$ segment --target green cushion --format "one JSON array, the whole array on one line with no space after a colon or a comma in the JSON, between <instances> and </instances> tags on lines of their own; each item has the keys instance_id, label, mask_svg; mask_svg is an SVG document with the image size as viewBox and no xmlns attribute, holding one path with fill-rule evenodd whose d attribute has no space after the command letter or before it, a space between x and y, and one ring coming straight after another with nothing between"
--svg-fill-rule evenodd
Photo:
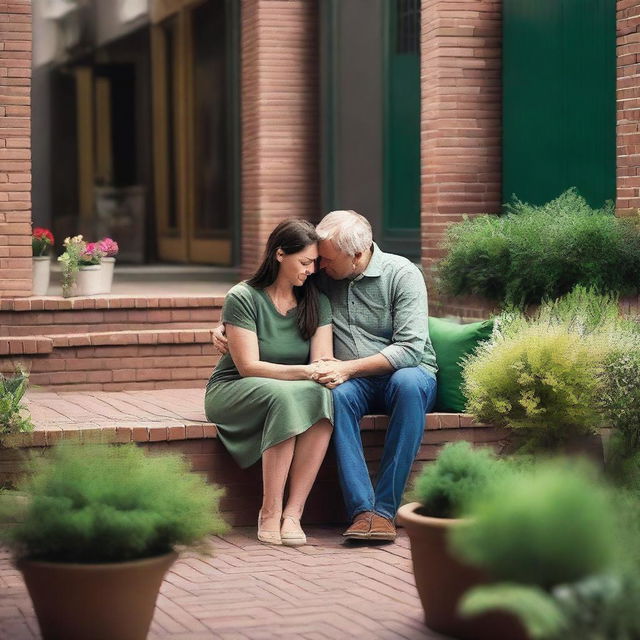
<instances>
[{"instance_id":1,"label":"green cushion","mask_svg":"<svg viewBox=\"0 0 640 640\"><path fill-rule=\"evenodd\" d=\"M459 324L445 319L428 317L429 332L436 356L438 371L437 377L438 381L437 396L435 411L464 412L466 400L461 387L463 379L460 362L463 357L473 351L479 342L490 337L493 329L494 320L488 320L466 324Z\"/></svg>"}]
</instances>

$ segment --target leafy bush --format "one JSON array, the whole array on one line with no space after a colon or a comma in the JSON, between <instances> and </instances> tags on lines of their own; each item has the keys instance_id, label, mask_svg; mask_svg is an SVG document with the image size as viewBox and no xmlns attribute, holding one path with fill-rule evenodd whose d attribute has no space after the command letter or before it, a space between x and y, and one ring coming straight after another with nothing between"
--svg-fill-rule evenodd
<instances>
[{"instance_id":1,"label":"leafy bush","mask_svg":"<svg viewBox=\"0 0 640 640\"><path fill-rule=\"evenodd\" d=\"M598 387L596 374L606 355L606 349L597 339L587 339L560 326L537 326L533 325L510 338L497 338L493 342L480 345L475 353L466 362L464 372L464 390L468 401L467 410L481 421L518 430L525 430L529 448L545 448L554 446L571 437L592 433L600 423L600 416L593 401Z\"/></svg>"},{"instance_id":2,"label":"leafy bush","mask_svg":"<svg viewBox=\"0 0 640 640\"><path fill-rule=\"evenodd\" d=\"M485 570L496 580L537 586L547 589L557 585L576 582L589 576L602 573L612 568L616 560L614 542L616 535L616 521L607 493L583 470L579 471L560 464L548 465L538 466L514 476L502 486L500 493L476 502L469 512L474 521L471 525L454 528L451 539L454 550L466 561Z\"/></svg>"},{"instance_id":3,"label":"leafy bush","mask_svg":"<svg viewBox=\"0 0 640 640\"><path fill-rule=\"evenodd\" d=\"M631 478L636 475L640 480L640 340L634 348L613 354L606 363L601 375L602 390L599 404L607 423L613 430L608 449L608 465L620 479Z\"/></svg>"},{"instance_id":4,"label":"leafy bush","mask_svg":"<svg viewBox=\"0 0 640 640\"><path fill-rule=\"evenodd\" d=\"M30 417L22 415L26 407L22 403L22 399L27 389L28 383L28 375L24 370L19 370L12 376L5 376L0 372L0 435L12 434L31 431L33 427Z\"/></svg>"},{"instance_id":5,"label":"leafy bush","mask_svg":"<svg viewBox=\"0 0 640 640\"><path fill-rule=\"evenodd\" d=\"M511 583L505 583L475 588L466 593L460 608L463 615L472 616L495 610L507 611L518 617L533 640L636 640L640 635L640 619L637 614L640 603L640 584L637 579L630 578L624 579L616 575L597 575L576 583L555 587L548 592L536 587Z\"/></svg>"},{"instance_id":6,"label":"leafy bush","mask_svg":"<svg viewBox=\"0 0 640 640\"><path fill-rule=\"evenodd\" d=\"M544 481L539 483L540 471L523 475L520 484L504 486L503 504L482 505L472 513L481 533L461 532L454 545L469 558L481 559L482 566L498 573L510 582L497 583L476 588L466 593L461 605L462 614L472 616L494 610L509 611L520 619L532 639L557 640L637 640L640 636L640 502L638 493L630 490L610 491L598 486L583 474L572 473L568 468L542 468ZM498 523L490 520L498 510Z\"/></svg>"},{"instance_id":7,"label":"leafy bush","mask_svg":"<svg viewBox=\"0 0 640 640\"><path fill-rule=\"evenodd\" d=\"M467 410L482 421L512 428L526 441L525 446L531 449L553 447L572 437L592 433L603 422L599 403L601 382L600 377L611 354L625 350L637 340L636 325L620 316L616 297L598 294L593 290L578 287L563 299L543 302L535 314L529 317L515 310L507 311L498 318L496 330L490 340L480 344L474 353L465 360L463 375L465 395L468 399Z\"/></svg>"},{"instance_id":8,"label":"leafy bush","mask_svg":"<svg viewBox=\"0 0 640 640\"><path fill-rule=\"evenodd\" d=\"M450 226L445 243L447 254L437 267L442 292L453 295L475 294L498 302L519 307L545 299L560 297L578 285L593 287L600 291L621 294L636 292L640 287L640 232L636 220L615 218L613 204L608 204L601 209L591 209L574 188L543 206L533 206L515 199L505 207L505 215L482 215Z\"/></svg>"},{"instance_id":9,"label":"leafy bush","mask_svg":"<svg viewBox=\"0 0 640 640\"><path fill-rule=\"evenodd\" d=\"M5 541L20 555L35 559L63 562L95 563L124 561L167 553L175 545L197 545L207 535L224 531L226 527L218 513L218 503L221 492L207 485L202 477L190 472L187 464L176 455L148 456L135 445L115 446L101 445L70 445L55 447L50 458L36 462L34 472L21 486L30 500L22 522L10 529L0 532Z\"/></svg>"},{"instance_id":10,"label":"leafy bush","mask_svg":"<svg viewBox=\"0 0 640 640\"><path fill-rule=\"evenodd\" d=\"M505 472L506 462L496 458L491 450L484 448L474 449L468 442L459 442L454 444L447 444L440 452L436 461L425 465L416 480L413 495L423 505L419 512L433 517L450 518L463 516L471 499L498 487Z\"/></svg>"}]
</instances>

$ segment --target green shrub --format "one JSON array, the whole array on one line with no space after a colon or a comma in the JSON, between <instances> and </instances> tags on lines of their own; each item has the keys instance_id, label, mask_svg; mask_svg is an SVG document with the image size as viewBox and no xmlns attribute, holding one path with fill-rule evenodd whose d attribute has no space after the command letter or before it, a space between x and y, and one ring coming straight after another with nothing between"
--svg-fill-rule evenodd
<instances>
[{"instance_id":1,"label":"green shrub","mask_svg":"<svg viewBox=\"0 0 640 640\"><path fill-rule=\"evenodd\" d=\"M26 406L22 403L22 399L28 387L28 374L24 371L20 369L12 376L6 376L0 373L0 435L12 434L31 431L33 427L30 417L23 415Z\"/></svg>"},{"instance_id":2,"label":"green shrub","mask_svg":"<svg viewBox=\"0 0 640 640\"><path fill-rule=\"evenodd\" d=\"M592 433L600 423L601 419L594 401L598 386L597 375L607 354L606 345L594 335L588 338L569 331L563 326L533 326L525 328L513 337L496 337L493 342L480 344L475 353L467 359L464 369L464 390L468 401L467 410L480 421L508 427L521 432L528 442L528 448L547 448L555 446L572 437Z\"/></svg>"},{"instance_id":3,"label":"green shrub","mask_svg":"<svg viewBox=\"0 0 640 640\"><path fill-rule=\"evenodd\" d=\"M170 551L174 545L197 545L209 534L222 532L226 528L218 513L218 503L221 492L206 484L202 477L190 472L187 464L176 455L148 456L135 445L116 446L102 445L71 445L56 447L49 458L37 461L33 473L20 487L30 499L23 522L1 533L3 538L21 556L50 561L88 563L115 562L152 556Z\"/></svg>"},{"instance_id":4,"label":"green shrub","mask_svg":"<svg viewBox=\"0 0 640 640\"><path fill-rule=\"evenodd\" d=\"M640 287L640 232L635 220L615 218L613 204L608 204L601 209L591 209L575 189L571 189L543 206L533 206L515 199L505 207L505 214L501 216L489 215L479 216L450 226L445 243L447 254L437 267L442 292L453 295L475 294L502 303L519 307L545 299L560 297L578 285L593 287L600 291L621 294L636 292Z\"/></svg>"},{"instance_id":5,"label":"green shrub","mask_svg":"<svg viewBox=\"0 0 640 640\"><path fill-rule=\"evenodd\" d=\"M420 474L416 480L413 493L414 498L422 505L420 513L434 517L450 518L463 516L470 501L479 495L499 487L501 478L505 476L505 462L495 457L491 450L484 448L474 449L467 441L444 445L435 462L424 465Z\"/></svg>"},{"instance_id":6,"label":"green shrub","mask_svg":"<svg viewBox=\"0 0 640 640\"><path fill-rule=\"evenodd\" d=\"M608 449L608 465L620 479L629 478L634 475L640 477L640 340L633 348L612 354L601 374L602 387L599 404L605 418L605 423L613 428Z\"/></svg>"},{"instance_id":7,"label":"green shrub","mask_svg":"<svg viewBox=\"0 0 640 640\"><path fill-rule=\"evenodd\" d=\"M640 636L640 618L637 613L640 606L640 582L636 579L624 579L615 575L596 575L576 583L555 587L548 592L536 587L511 583L503 583L475 588L466 593L461 603L460 610L463 615L472 616L495 610L507 611L518 617L533 640L637 640Z\"/></svg>"},{"instance_id":8,"label":"green shrub","mask_svg":"<svg viewBox=\"0 0 640 640\"><path fill-rule=\"evenodd\" d=\"M612 354L626 351L638 342L637 325L620 316L617 298L577 286L570 294L556 301L544 301L531 317L512 309L503 313L496 322L497 328L491 339L480 344L474 353L465 360L463 372L465 395L468 399L467 410L482 421L513 428L529 449L554 447L573 437L592 433L602 423L601 398L601 377Z\"/></svg>"},{"instance_id":9,"label":"green shrub","mask_svg":"<svg viewBox=\"0 0 640 640\"><path fill-rule=\"evenodd\" d=\"M560 584L571 583L613 569L617 558L615 553L616 523L608 495L585 471L558 464L548 465L539 466L512 477L508 483L504 483L499 494L490 495L470 508L473 524L453 530L451 539L455 552L466 561L485 570L494 580L538 586L547 589Z\"/></svg>"}]
</instances>

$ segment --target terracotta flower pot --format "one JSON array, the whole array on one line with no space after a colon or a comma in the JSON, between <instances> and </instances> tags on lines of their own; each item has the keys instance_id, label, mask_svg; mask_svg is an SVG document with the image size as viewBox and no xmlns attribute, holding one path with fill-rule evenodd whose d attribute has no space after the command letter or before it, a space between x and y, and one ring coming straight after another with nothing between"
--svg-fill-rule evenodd
<instances>
[{"instance_id":1,"label":"terracotta flower pot","mask_svg":"<svg viewBox=\"0 0 640 640\"><path fill-rule=\"evenodd\" d=\"M510 615L499 613L485 614L471 618L463 618L456 612L464 593L473 587L489 583L487 576L480 571L461 562L449 552L447 541L447 535L451 528L465 524L465 520L427 517L416 513L421 503L414 502L402 506L398 511L397 520L405 528L410 539L415 582L425 614L425 622L432 630L463 640L527 640L527 636L519 622Z\"/></svg>"},{"instance_id":2,"label":"terracotta flower pot","mask_svg":"<svg viewBox=\"0 0 640 640\"><path fill-rule=\"evenodd\" d=\"M22 573L34 605L43 640L145 640L153 615L157 597L164 575L177 558L177 553L171 552L165 555L119 563L91 564L77 564L33 561L25 559L19 561L17 566Z\"/></svg>"}]
</instances>

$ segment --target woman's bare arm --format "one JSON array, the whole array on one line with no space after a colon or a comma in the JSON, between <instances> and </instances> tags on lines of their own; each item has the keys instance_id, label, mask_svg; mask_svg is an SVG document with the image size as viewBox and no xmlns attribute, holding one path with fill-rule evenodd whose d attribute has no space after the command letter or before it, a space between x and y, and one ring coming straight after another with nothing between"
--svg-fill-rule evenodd
<instances>
[{"instance_id":1,"label":"woman's bare arm","mask_svg":"<svg viewBox=\"0 0 640 640\"><path fill-rule=\"evenodd\" d=\"M284 365L261 361L259 357L259 349L257 335L252 331L229 324L225 325L230 354L241 376L246 377L261 377L285 380L304 380L311 379L312 371L312 365Z\"/></svg>"},{"instance_id":2,"label":"woman's bare arm","mask_svg":"<svg viewBox=\"0 0 640 640\"><path fill-rule=\"evenodd\" d=\"M321 360L329 360L333 359L333 346L332 323L318 327L315 334L311 339L310 352L310 361L313 362Z\"/></svg>"}]
</instances>

